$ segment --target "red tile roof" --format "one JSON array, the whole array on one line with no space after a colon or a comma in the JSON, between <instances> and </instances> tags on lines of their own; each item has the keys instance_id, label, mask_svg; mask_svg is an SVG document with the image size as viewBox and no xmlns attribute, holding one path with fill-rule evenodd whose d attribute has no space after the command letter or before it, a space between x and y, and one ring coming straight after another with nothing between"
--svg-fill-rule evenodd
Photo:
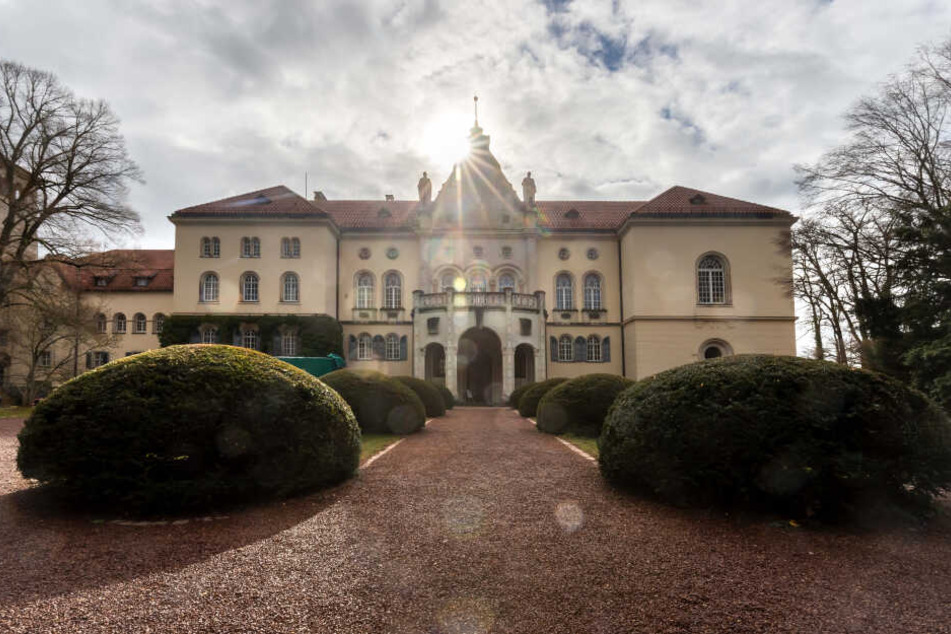
<instances>
[{"instance_id":1,"label":"red tile roof","mask_svg":"<svg viewBox=\"0 0 951 634\"><path fill-rule=\"evenodd\" d=\"M644 203L640 201L537 201L536 205L540 213L539 226L558 231L583 230L617 230L628 216Z\"/></svg>"},{"instance_id":2,"label":"red tile roof","mask_svg":"<svg viewBox=\"0 0 951 634\"><path fill-rule=\"evenodd\" d=\"M413 229L416 224L416 210L420 203L416 201L356 200L321 200L319 205L341 230L384 229Z\"/></svg>"},{"instance_id":3,"label":"red tile roof","mask_svg":"<svg viewBox=\"0 0 951 634\"><path fill-rule=\"evenodd\" d=\"M783 210L680 186L675 186L641 205L635 213L635 217L672 217L689 216L712 217L733 217L737 216L765 218L774 217L791 217L790 213Z\"/></svg>"},{"instance_id":4,"label":"red tile roof","mask_svg":"<svg viewBox=\"0 0 951 634\"><path fill-rule=\"evenodd\" d=\"M124 249L96 253L77 260L75 264L58 262L56 268L66 284L75 289L78 283L80 290L102 292L171 292L173 288L174 250L144 250ZM149 279L147 286L137 286L135 282L140 276ZM96 278L105 278L106 286L96 286Z\"/></svg>"},{"instance_id":5,"label":"red tile roof","mask_svg":"<svg viewBox=\"0 0 951 634\"><path fill-rule=\"evenodd\" d=\"M327 217L323 210L311 202L282 185L272 187L174 211L172 217L253 217L257 216L270 217Z\"/></svg>"}]
</instances>

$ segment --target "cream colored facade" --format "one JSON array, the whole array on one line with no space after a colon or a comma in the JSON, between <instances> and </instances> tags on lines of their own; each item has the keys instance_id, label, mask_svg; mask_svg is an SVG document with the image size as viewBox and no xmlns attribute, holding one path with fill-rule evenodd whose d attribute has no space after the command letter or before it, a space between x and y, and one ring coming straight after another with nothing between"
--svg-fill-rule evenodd
<instances>
[{"instance_id":1,"label":"cream colored facade","mask_svg":"<svg viewBox=\"0 0 951 634\"><path fill-rule=\"evenodd\" d=\"M413 375L445 384L464 402L500 403L521 383L600 372L639 378L705 357L749 352L795 354L794 309L789 289L792 268L787 235L795 218L784 211L676 186L649 201L537 201L534 182L526 176L519 198L489 148L489 138L477 126L471 131L472 152L434 196L427 178L420 179L418 200L330 201L318 193L309 201L280 186L180 210L169 217L176 227L173 292L103 293L111 327L117 311L130 318L128 333L117 336L113 357L157 346L153 315L332 315L342 323L347 366L374 369L393 375ZM131 316L139 312L149 316L148 334L131 334Z\"/></svg>"}]
</instances>

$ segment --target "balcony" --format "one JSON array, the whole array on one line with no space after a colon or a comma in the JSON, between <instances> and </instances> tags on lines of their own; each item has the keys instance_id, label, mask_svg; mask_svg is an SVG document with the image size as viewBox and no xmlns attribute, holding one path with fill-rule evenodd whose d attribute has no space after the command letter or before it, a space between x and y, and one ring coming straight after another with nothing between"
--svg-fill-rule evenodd
<instances>
[{"instance_id":1,"label":"balcony","mask_svg":"<svg viewBox=\"0 0 951 634\"><path fill-rule=\"evenodd\" d=\"M508 309L538 313L544 310L544 292L540 291L533 294L514 293L510 291L502 292L456 292L452 291L428 294L417 290L414 294L414 309L421 312L432 310L463 310L477 308L498 309L503 310Z\"/></svg>"}]
</instances>

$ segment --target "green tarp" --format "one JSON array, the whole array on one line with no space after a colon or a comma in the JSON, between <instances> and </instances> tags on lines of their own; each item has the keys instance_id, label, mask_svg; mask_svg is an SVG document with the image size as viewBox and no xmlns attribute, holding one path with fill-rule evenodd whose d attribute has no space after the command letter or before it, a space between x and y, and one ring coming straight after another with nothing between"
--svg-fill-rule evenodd
<instances>
[{"instance_id":1,"label":"green tarp","mask_svg":"<svg viewBox=\"0 0 951 634\"><path fill-rule=\"evenodd\" d=\"M343 358L335 354L331 354L326 357L276 357L279 359L306 371L316 377L319 377L338 369L345 367L345 362Z\"/></svg>"}]
</instances>

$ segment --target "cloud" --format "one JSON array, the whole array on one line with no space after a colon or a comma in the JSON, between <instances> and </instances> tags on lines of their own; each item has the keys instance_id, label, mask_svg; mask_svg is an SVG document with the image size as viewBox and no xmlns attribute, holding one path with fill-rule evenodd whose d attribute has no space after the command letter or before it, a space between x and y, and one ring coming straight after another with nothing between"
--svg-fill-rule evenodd
<instances>
[{"instance_id":1,"label":"cloud","mask_svg":"<svg viewBox=\"0 0 951 634\"><path fill-rule=\"evenodd\" d=\"M471 122L471 95L480 94L480 122L492 139L492 148L514 183L530 169L539 187L539 198L644 199L674 184L684 184L798 211L792 164L812 161L844 137L841 115L851 103L905 63L918 45L946 37L951 6L926 0L867 1L652 0L604 2L600 0L487 0L477 3L424 0L311 1L193 0L129 3L118 0L51 0L33 3L0 2L0 35L4 56L51 71L80 95L107 99L120 116L132 155L144 168L147 184L133 187L131 203L143 214L146 231L141 246L171 247L174 232L165 217L175 209L282 182L303 193L304 179L333 198L414 197L417 177L425 169L438 185L452 167L436 159L424 140L434 138L433 126L458 121L438 133L465 135Z\"/></svg>"}]
</instances>

